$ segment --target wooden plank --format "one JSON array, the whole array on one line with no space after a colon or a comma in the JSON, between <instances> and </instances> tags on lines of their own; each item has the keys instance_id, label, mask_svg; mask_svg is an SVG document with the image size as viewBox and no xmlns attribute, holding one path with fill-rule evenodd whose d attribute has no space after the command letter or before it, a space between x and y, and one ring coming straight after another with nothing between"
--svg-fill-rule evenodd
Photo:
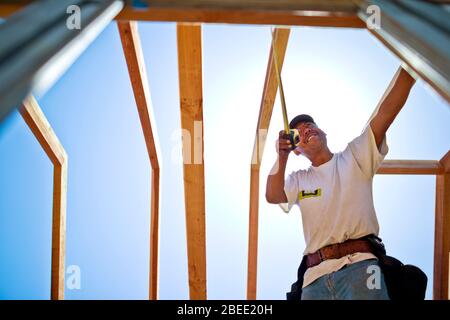
<instances>
[{"instance_id":1,"label":"wooden plank","mask_svg":"<svg viewBox=\"0 0 450 320\"><path fill-rule=\"evenodd\" d=\"M254 145L252 157L252 165L260 166L265 145L264 134L268 131L278 87L273 60L273 51L271 46L269 53L268 62L260 107L255 135ZM284 61L287 46L290 33L290 29L286 28L275 28L275 42L279 68L281 72Z\"/></svg>"},{"instance_id":2,"label":"wooden plank","mask_svg":"<svg viewBox=\"0 0 450 320\"><path fill-rule=\"evenodd\" d=\"M247 287L247 299L252 300L256 300L257 282L257 265L258 243L258 219L259 197L259 178L260 166L265 145L265 139L269 126L278 87L275 71L274 62L273 49L271 45L269 56L265 80L258 119L255 135L255 139L252 158L250 181L249 227L248 262ZM284 28L277 28L275 31L275 43L279 68L282 69L290 32L290 29Z\"/></svg>"},{"instance_id":3,"label":"wooden plank","mask_svg":"<svg viewBox=\"0 0 450 320\"><path fill-rule=\"evenodd\" d=\"M65 151L42 111L37 102L33 96L28 96L23 103L20 112L23 118L46 153L54 165L61 165L66 161L67 156Z\"/></svg>"},{"instance_id":4,"label":"wooden plank","mask_svg":"<svg viewBox=\"0 0 450 320\"><path fill-rule=\"evenodd\" d=\"M259 203L259 183L260 171L259 167L251 166L250 177L250 194L249 217L249 233L248 252L247 295L247 300L256 300L257 284L257 268L258 246L258 233Z\"/></svg>"},{"instance_id":5,"label":"wooden plank","mask_svg":"<svg viewBox=\"0 0 450 320\"><path fill-rule=\"evenodd\" d=\"M449 33L445 31L445 24L438 25L426 15L409 10L403 7L397 2L382 0L359 0L360 10L358 14L365 22L368 18L367 7L374 4L380 8L381 22L380 28L367 29L422 78L427 82L445 99L450 103L450 54L450 37ZM450 14L443 7L439 7L438 11L444 15L450 17Z\"/></svg>"},{"instance_id":6,"label":"wooden plank","mask_svg":"<svg viewBox=\"0 0 450 320\"><path fill-rule=\"evenodd\" d=\"M130 78L138 110L140 120L151 165L154 169L159 168L160 149L156 138L156 127L153 109L151 103L151 99L144 59L136 21L120 21L117 23L126 60Z\"/></svg>"},{"instance_id":7,"label":"wooden plank","mask_svg":"<svg viewBox=\"0 0 450 320\"><path fill-rule=\"evenodd\" d=\"M161 21L177 22L206 23L252 24L263 25L283 25L302 26L325 27L352 28L365 28L366 24L353 13L325 14L322 12L305 12L295 10L289 11L273 10L273 11L253 9L240 10L234 9L208 9L196 8L184 9L162 8L154 8L147 11L134 9L126 6L115 19L122 20Z\"/></svg>"},{"instance_id":8,"label":"wooden plank","mask_svg":"<svg viewBox=\"0 0 450 320\"><path fill-rule=\"evenodd\" d=\"M158 300L158 268L159 246L159 210L160 188L160 168L155 168L157 169L152 169L151 194L151 205L150 240L150 258L149 281L149 300Z\"/></svg>"},{"instance_id":9,"label":"wooden plank","mask_svg":"<svg viewBox=\"0 0 450 320\"><path fill-rule=\"evenodd\" d=\"M20 112L23 118L42 147L54 165L53 190L52 236L51 283L51 299L56 300L60 300L64 299L65 260L66 216L67 188L67 174L68 158L66 153L34 97L30 95L23 103Z\"/></svg>"},{"instance_id":10,"label":"wooden plank","mask_svg":"<svg viewBox=\"0 0 450 320\"><path fill-rule=\"evenodd\" d=\"M61 165L55 165L54 168L53 193L53 206L52 229L52 256L51 279L51 300L64 300L65 276L65 258L66 254L65 250L66 234L66 220L67 198L67 175L68 165L67 160Z\"/></svg>"},{"instance_id":11,"label":"wooden plank","mask_svg":"<svg viewBox=\"0 0 450 320\"><path fill-rule=\"evenodd\" d=\"M357 8L353 1L347 0L245 0L204 0L200 1L194 0L161 0L150 2L148 9L137 9L127 5L115 19L126 20L188 22L221 23L252 24L287 25L364 28L366 24L356 16ZM0 17L7 17L23 7L28 1L24 1L20 3L14 3L10 0L0 4Z\"/></svg>"},{"instance_id":12,"label":"wooden plank","mask_svg":"<svg viewBox=\"0 0 450 320\"><path fill-rule=\"evenodd\" d=\"M157 140L156 125L152 106L150 93L141 44L136 21L121 21L117 23L132 86L143 133L152 170L151 191L150 246L149 289L149 300L157 300L158 282L158 272L159 220L160 168L159 159L161 158L159 145Z\"/></svg>"},{"instance_id":13,"label":"wooden plank","mask_svg":"<svg viewBox=\"0 0 450 320\"><path fill-rule=\"evenodd\" d=\"M377 172L377 174L392 174L425 175L435 175L440 174L444 172L443 168L439 161L431 160L384 160Z\"/></svg>"},{"instance_id":14,"label":"wooden plank","mask_svg":"<svg viewBox=\"0 0 450 320\"><path fill-rule=\"evenodd\" d=\"M435 239L434 254L433 299L440 300L445 299L445 300L449 299L449 271L450 233L450 151L440 160L445 172L436 176L436 202L435 225Z\"/></svg>"},{"instance_id":15,"label":"wooden plank","mask_svg":"<svg viewBox=\"0 0 450 320\"><path fill-rule=\"evenodd\" d=\"M205 186L203 154L203 131L202 56L201 31L200 25L187 25L177 24L178 60L181 124L183 131L189 133L189 138L194 137L188 145L192 149L188 150L183 142L183 164L187 244L188 264L190 299L196 300L201 299L206 299L206 250L205 227ZM200 125L201 130L200 137L196 131ZM193 161L187 154L194 155L195 160Z\"/></svg>"}]
</instances>

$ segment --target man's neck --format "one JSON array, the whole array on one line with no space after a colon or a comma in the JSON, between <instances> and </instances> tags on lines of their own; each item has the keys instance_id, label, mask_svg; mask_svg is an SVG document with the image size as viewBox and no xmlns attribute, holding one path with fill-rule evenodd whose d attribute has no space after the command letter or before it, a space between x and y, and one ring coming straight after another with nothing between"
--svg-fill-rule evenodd
<instances>
[{"instance_id":1,"label":"man's neck","mask_svg":"<svg viewBox=\"0 0 450 320\"><path fill-rule=\"evenodd\" d=\"M310 158L310 162L311 161L313 166L316 167L317 167L331 160L333 156L333 154L327 147L322 150L322 151L318 153L313 157Z\"/></svg>"}]
</instances>

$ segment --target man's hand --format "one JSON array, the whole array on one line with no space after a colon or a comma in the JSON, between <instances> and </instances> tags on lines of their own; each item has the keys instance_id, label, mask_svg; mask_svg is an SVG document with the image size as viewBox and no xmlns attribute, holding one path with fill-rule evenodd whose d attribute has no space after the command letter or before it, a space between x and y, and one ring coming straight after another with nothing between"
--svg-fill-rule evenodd
<instances>
[{"instance_id":1,"label":"man's hand","mask_svg":"<svg viewBox=\"0 0 450 320\"><path fill-rule=\"evenodd\" d=\"M289 154L292 150L292 143L291 145L289 134L286 134L284 130L279 131L279 137L276 143L277 149L277 151L280 157L284 158L288 158Z\"/></svg>"}]
</instances>

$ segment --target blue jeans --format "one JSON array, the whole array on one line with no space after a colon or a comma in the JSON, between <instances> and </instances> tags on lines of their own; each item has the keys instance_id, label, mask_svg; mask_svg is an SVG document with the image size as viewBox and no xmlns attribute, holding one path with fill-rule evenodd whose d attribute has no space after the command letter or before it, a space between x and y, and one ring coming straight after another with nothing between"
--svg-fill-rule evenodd
<instances>
[{"instance_id":1,"label":"blue jeans","mask_svg":"<svg viewBox=\"0 0 450 320\"><path fill-rule=\"evenodd\" d=\"M377 259L368 259L348 265L337 271L323 276L317 279L302 290L302 300L389 300L389 298L383 274L379 268Z\"/></svg>"}]
</instances>

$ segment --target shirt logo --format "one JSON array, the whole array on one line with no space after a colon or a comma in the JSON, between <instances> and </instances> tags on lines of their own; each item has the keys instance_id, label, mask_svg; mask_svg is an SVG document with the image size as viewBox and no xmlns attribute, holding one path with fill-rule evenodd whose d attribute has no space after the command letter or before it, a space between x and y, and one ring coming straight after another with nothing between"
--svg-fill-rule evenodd
<instances>
[{"instance_id":1,"label":"shirt logo","mask_svg":"<svg viewBox=\"0 0 450 320\"><path fill-rule=\"evenodd\" d=\"M301 200L306 199L306 198L319 197L321 196L321 188L319 188L313 191L305 190L300 191L298 196L300 201Z\"/></svg>"}]
</instances>

